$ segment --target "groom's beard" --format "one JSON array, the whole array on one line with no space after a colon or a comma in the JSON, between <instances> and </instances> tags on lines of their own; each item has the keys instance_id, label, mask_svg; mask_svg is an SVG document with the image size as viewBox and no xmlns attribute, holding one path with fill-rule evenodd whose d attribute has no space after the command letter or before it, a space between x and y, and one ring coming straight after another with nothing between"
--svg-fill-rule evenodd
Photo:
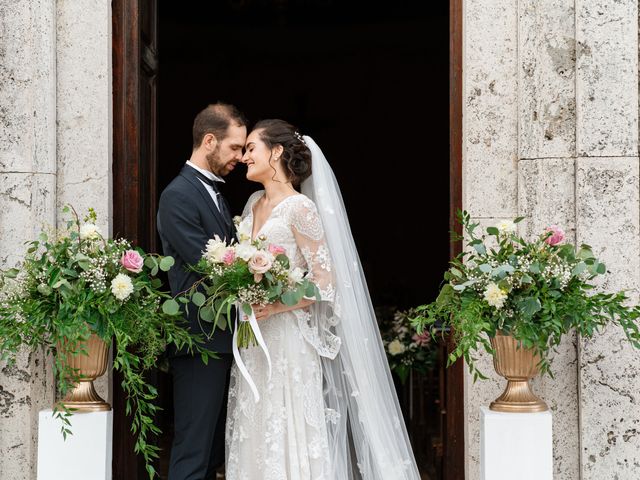
<instances>
[{"instance_id":1,"label":"groom's beard","mask_svg":"<svg viewBox=\"0 0 640 480\"><path fill-rule=\"evenodd\" d=\"M219 143L216 147L216 149L205 157L210 170L216 175L220 177L224 175L224 165L222 162L220 155L220 147Z\"/></svg>"}]
</instances>

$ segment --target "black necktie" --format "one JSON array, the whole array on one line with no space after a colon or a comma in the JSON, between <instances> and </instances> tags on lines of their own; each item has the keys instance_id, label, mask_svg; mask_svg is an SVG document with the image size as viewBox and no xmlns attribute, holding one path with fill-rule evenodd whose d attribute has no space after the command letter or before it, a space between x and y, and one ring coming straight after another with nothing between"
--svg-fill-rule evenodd
<instances>
[{"instance_id":1,"label":"black necktie","mask_svg":"<svg viewBox=\"0 0 640 480\"><path fill-rule=\"evenodd\" d=\"M196 176L206 184L212 187L216 196L218 209L222 215L227 225L231 225L232 221L231 215L226 201L219 191L216 181L206 176L200 172L194 169Z\"/></svg>"}]
</instances>

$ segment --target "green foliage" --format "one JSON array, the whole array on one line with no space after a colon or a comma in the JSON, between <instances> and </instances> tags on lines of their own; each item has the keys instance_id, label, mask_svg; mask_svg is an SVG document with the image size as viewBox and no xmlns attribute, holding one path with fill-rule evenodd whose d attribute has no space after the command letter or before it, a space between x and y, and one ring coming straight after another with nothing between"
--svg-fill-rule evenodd
<instances>
[{"instance_id":1,"label":"green foliage","mask_svg":"<svg viewBox=\"0 0 640 480\"><path fill-rule=\"evenodd\" d=\"M640 349L640 333L637 323L640 312L639 306L631 306L625 292L609 293L594 293L594 278L607 272L605 265L597 260L588 244L579 247L550 240L554 232L547 231L532 241L527 241L515 234L514 224L522 219L487 228L486 234L477 235L478 224L472 222L468 213L459 211L459 219L464 229L467 248L451 262L438 296L435 301L417 308L413 323L419 331L429 330L433 333L450 327L457 345L448 360L449 365L463 357L475 378L484 378L475 366L475 357L480 349L493 353L489 341L498 331L513 335L524 347L536 350L541 356L541 372L550 374L549 354L560 342L563 336L574 328L582 337L591 337L611 322L620 326L633 346ZM461 240L454 233L453 240Z\"/></svg>"},{"instance_id":2,"label":"green foliage","mask_svg":"<svg viewBox=\"0 0 640 480\"><path fill-rule=\"evenodd\" d=\"M384 308L377 308L376 313L384 347L391 370L398 375L400 381L404 384L413 370L424 375L435 366L437 354L437 345L428 334L420 335L412 324L411 319L416 316L415 310L397 311Z\"/></svg>"},{"instance_id":3,"label":"green foliage","mask_svg":"<svg viewBox=\"0 0 640 480\"><path fill-rule=\"evenodd\" d=\"M168 270L174 263L172 258L149 254L133 249L128 240L106 240L95 226L96 214L91 208L83 224L72 207L65 207L63 212L71 215L66 231L58 235L42 233L37 240L28 243L28 249L20 268L0 273L0 358L13 362L19 350L41 348L54 356L54 370L59 394L64 397L79 379L79 374L66 364L66 355L58 354L60 348L73 355L87 355L84 344L92 332L113 345L113 365L123 376L122 386L127 396L126 410L132 421L131 429L136 435L135 451L144 457L150 478L156 475L152 463L158 456L158 448L151 443L151 438L161 432L153 421L159 408L154 403L157 393L154 387L146 382L144 373L157 365L159 358L170 344L208 358L214 354L199 347L200 337L191 335L184 327L177 302L160 289L162 283L155 275L159 269ZM55 415L61 421L63 437L71 434L71 411L59 403L54 407ZM142 266L128 270L121 261L126 252L139 254ZM122 285L120 291L114 283Z\"/></svg>"}]
</instances>

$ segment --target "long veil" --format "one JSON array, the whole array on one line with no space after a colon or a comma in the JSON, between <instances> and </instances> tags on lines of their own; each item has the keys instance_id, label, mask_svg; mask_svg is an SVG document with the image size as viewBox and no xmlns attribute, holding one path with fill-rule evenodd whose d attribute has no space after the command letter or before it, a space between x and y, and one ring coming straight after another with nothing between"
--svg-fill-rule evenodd
<instances>
[{"instance_id":1,"label":"long veil","mask_svg":"<svg viewBox=\"0 0 640 480\"><path fill-rule=\"evenodd\" d=\"M312 176L302 183L302 192L316 203L325 232L327 244L333 261L336 290L335 303L328 319L325 307L315 303L312 313L318 326L325 325L327 329L332 329L342 342L339 351L334 358L323 355L324 395L330 444L330 455L333 472L328 478L339 480L362 478L366 480L416 480L420 478L403 419L379 331L374 311L338 184L331 168L321 150L311 137L303 136L304 141L312 152Z\"/></svg>"}]
</instances>

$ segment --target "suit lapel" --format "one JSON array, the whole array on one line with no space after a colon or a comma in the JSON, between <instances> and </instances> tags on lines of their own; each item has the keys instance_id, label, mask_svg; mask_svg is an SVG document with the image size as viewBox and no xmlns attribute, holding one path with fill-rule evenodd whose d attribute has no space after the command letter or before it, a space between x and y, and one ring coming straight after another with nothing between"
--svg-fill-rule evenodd
<instances>
[{"instance_id":1,"label":"suit lapel","mask_svg":"<svg viewBox=\"0 0 640 480\"><path fill-rule=\"evenodd\" d=\"M189 181L200 194L210 210L214 219L218 225L221 232L229 233L229 230L220 212L216 206L211 196L201 181L196 176L193 172L194 170L188 166L184 166L180 174L188 181Z\"/></svg>"}]
</instances>

